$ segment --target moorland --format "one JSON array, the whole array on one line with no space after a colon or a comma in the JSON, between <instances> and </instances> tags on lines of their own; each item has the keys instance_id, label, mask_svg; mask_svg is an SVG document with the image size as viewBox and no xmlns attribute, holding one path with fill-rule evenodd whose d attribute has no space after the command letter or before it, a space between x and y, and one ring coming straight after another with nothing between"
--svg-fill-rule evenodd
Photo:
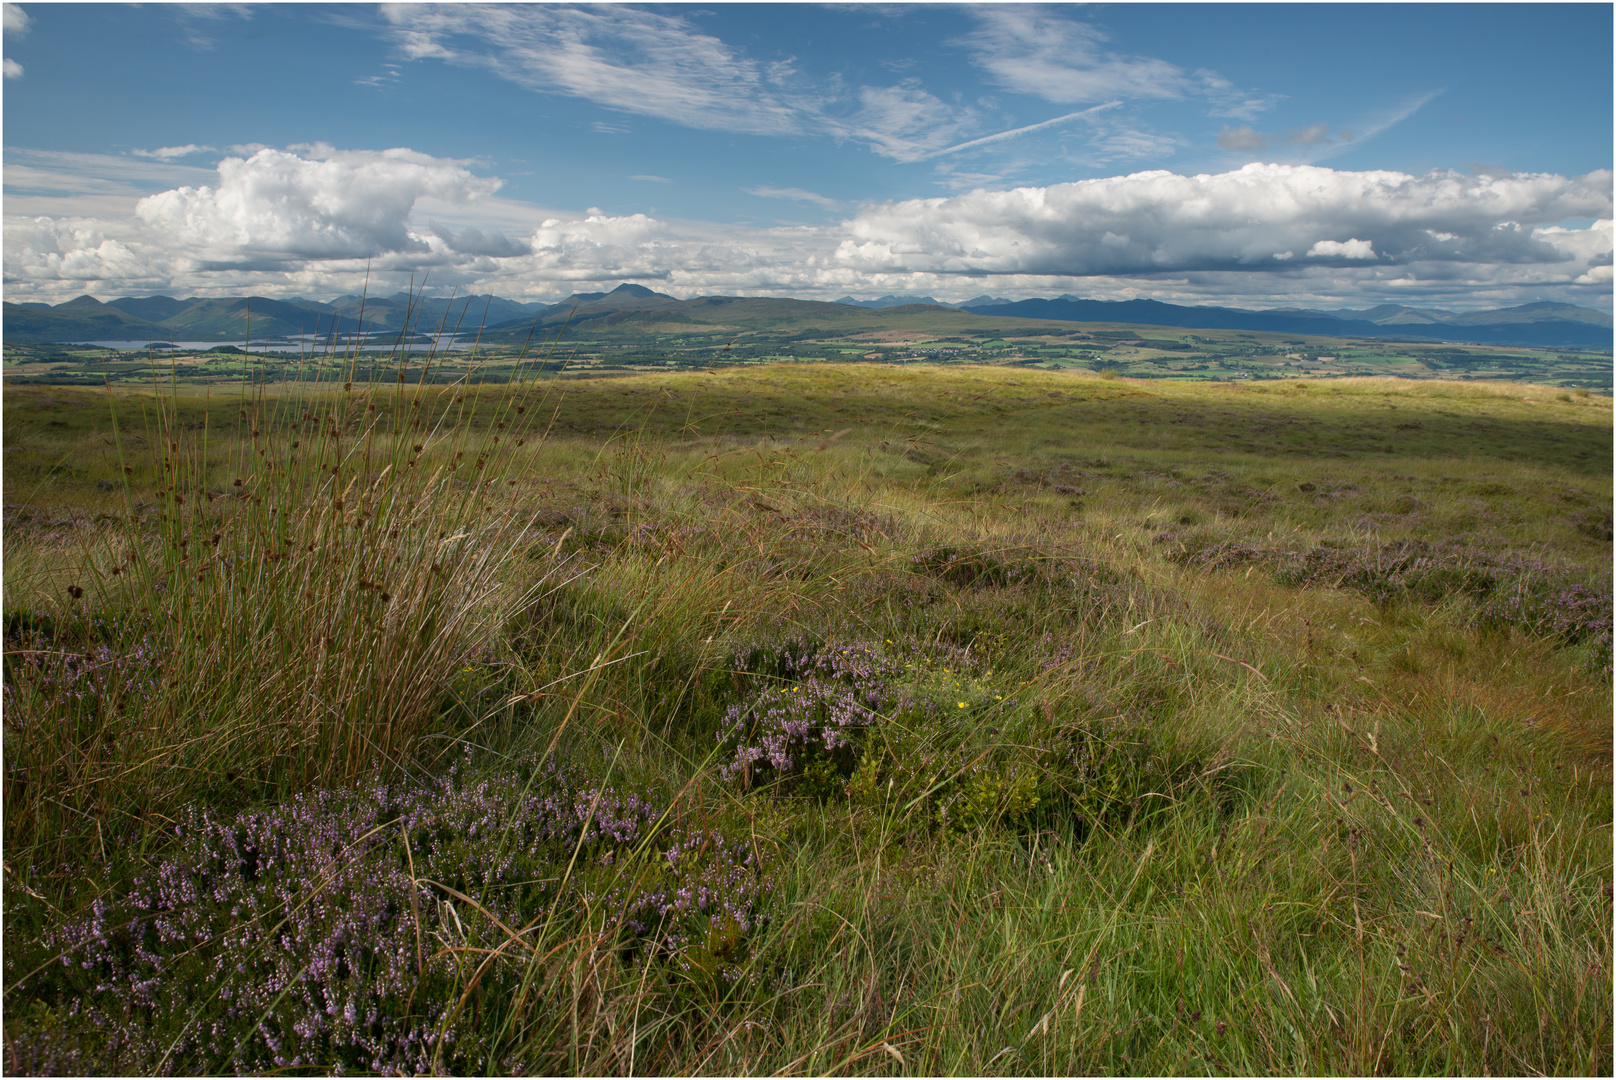
<instances>
[{"instance_id":1,"label":"moorland","mask_svg":"<svg viewBox=\"0 0 1616 1080\"><path fill-rule=\"evenodd\" d=\"M965 356L926 351L960 335L913 318L900 339L805 345L692 343L662 326L657 371L601 364L586 330L549 351L314 359L197 355L32 382L7 343L4 407L4 1050L9 1073L411 1072L1023 1074L1605 1074L1612 1072L1611 399L1581 388L1474 378L1320 377L1350 351L1293 345L1289 379L1150 378L1214 342L1284 360L1277 340L1200 331L1191 351L1130 338L998 334Z\"/></svg>"}]
</instances>

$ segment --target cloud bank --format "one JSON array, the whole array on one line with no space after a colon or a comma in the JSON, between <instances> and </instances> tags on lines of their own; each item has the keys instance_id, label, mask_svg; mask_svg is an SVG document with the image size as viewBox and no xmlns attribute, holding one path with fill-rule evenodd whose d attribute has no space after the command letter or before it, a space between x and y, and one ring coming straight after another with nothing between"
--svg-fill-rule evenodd
<instances>
[{"instance_id":1,"label":"cloud bank","mask_svg":"<svg viewBox=\"0 0 1616 1080\"><path fill-rule=\"evenodd\" d=\"M1611 175L1608 170L1573 179L1547 174L1465 176L1449 172L1415 176L1390 171L1348 172L1319 167L1256 164L1218 175L1184 176L1158 171L1064 184L891 203L868 209L849 221L835 257L843 266L882 271L904 270L951 274L1115 275L1224 270L1282 273L1304 261L1374 262L1386 266L1429 263L1504 265L1565 262L1576 258L1557 234L1542 229L1572 217L1608 219L1612 216Z\"/></svg>"},{"instance_id":2,"label":"cloud bank","mask_svg":"<svg viewBox=\"0 0 1616 1080\"><path fill-rule=\"evenodd\" d=\"M1108 300L1144 294L1181 302L1353 304L1386 300L1471 306L1554 296L1574 302L1607 304L1612 280L1612 175L1349 172L1314 166L1255 164L1221 174L1185 176L1159 170L1087 181L867 205L836 225L765 228L601 212L548 212L494 198L502 181L473 173L470 163L407 150L353 151L314 145L225 157L210 183L187 183L126 201L127 216L13 215L5 220L4 271L8 299L66 300L85 291L105 297L156 292L327 296L371 286L395 289L428 272L434 282L516 297L557 298L580 287L636 280L678 293L781 294L828 299L848 293L924 293L954 300L976 295L1046 295L1070 291ZM754 196L824 204L824 197L797 188L756 188ZM207 175L147 160L141 167ZM7 203L38 206L24 192ZM35 169L48 187L56 174ZM11 186L29 174L7 172Z\"/></svg>"}]
</instances>

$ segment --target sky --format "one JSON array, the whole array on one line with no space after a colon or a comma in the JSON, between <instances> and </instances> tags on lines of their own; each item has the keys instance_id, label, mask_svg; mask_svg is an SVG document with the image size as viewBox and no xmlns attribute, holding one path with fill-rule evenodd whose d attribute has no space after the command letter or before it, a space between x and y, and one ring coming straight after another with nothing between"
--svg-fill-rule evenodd
<instances>
[{"instance_id":1,"label":"sky","mask_svg":"<svg viewBox=\"0 0 1616 1080\"><path fill-rule=\"evenodd\" d=\"M1610 310L1612 297L1613 29L1611 4L672 4L666 5L54 4L4 4L3 154L4 299L57 303L79 296L333 296L410 287L547 301L632 281L672 295L772 295L824 300L919 294L946 301L1064 295L1265 308L1364 308L1385 302L1464 311L1550 300Z\"/></svg>"}]
</instances>

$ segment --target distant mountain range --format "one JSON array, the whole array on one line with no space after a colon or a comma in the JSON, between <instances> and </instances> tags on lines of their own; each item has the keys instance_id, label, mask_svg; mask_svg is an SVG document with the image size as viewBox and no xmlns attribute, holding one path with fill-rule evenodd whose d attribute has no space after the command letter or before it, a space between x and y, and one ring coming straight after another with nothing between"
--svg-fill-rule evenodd
<instances>
[{"instance_id":1,"label":"distant mountain range","mask_svg":"<svg viewBox=\"0 0 1616 1080\"><path fill-rule=\"evenodd\" d=\"M1103 322L1228 330L1261 331L1381 339L1474 342L1483 344L1605 348L1612 348L1612 317L1603 312L1561 303L1541 302L1510 308L1463 314L1385 305L1361 311L1314 311L1302 309L1255 311L1232 308L1171 305L1152 300L1094 301L1067 295L1052 300L1032 299L1007 304L965 305L963 309L979 315L1084 322Z\"/></svg>"},{"instance_id":2,"label":"distant mountain range","mask_svg":"<svg viewBox=\"0 0 1616 1080\"><path fill-rule=\"evenodd\" d=\"M252 341L292 338L301 335L346 335L358 332L400 332L407 326L414 333L476 329L485 324L528 318L553 306L541 303L519 303L487 295L454 298L414 298L402 292L390 297L342 296L329 303L298 298L283 301L260 297L174 299L170 297L120 298L104 303L86 295L59 305L4 303L3 337L18 342L62 342L104 340L141 340L160 343L168 340L241 341L250 333Z\"/></svg>"},{"instance_id":3,"label":"distant mountain range","mask_svg":"<svg viewBox=\"0 0 1616 1080\"><path fill-rule=\"evenodd\" d=\"M967 309L972 306L981 305L1001 305L1013 303L1011 300L983 295L963 302L953 303L936 300L928 296L899 296L890 294L873 300L859 300L847 295L839 299L835 303L868 308L883 308L916 304L922 304Z\"/></svg>"},{"instance_id":4,"label":"distant mountain range","mask_svg":"<svg viewBox=\"0 0 1616 1080\"><path fill-rule=\"evenodd\" d=\"M701 297L683 300L638 285L624 284L608 292L577 293L555 304L516 302L488 295L454 298L342 296L331 302L257 297L176 299L169 297L122 298L103 303L85 295L59 305L4 303L3 336L17 342L63 342L105 340L166 340L241 341L250 332L252 342L311 335L451 331L487 333L503 339L527 331L552 333L568 325L580 330L609 327L628 320L659 323L712 322L718 306L737 305L739 297ZM981 316L1320 335L1337 337L1609 349L1612 345L1612 316L1597 310L1549 302L1464 314L1386 304L1360 311L1288 309L1257 311L1224 307L1180 306L1152 300L1098 301L1069 296L1012 301L985 295L959 304L942 304L929 297L891 295L863 302L847 296L834 303L776 298L745 306L755 319L815 320L858 309L911 314L931 308Z\"/></svg>"}]
</instances>

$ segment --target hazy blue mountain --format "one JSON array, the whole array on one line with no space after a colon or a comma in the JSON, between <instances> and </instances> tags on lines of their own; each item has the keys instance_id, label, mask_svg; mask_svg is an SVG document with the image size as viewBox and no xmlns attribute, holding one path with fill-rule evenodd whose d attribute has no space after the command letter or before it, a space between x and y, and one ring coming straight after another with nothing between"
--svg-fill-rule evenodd
<instances>
[{"instance_id":1,"label":"hazy blue mountain","mask_svg":"<svg viewBox=\"0 0 1616 1080\"><path fill-rule=\"evenodd\" d=\"M3 304L4 335L7 339L28 342L65 342L116 339L144 339L159 340L169 335L158 324L137 317L86 295L54 307L40 308L7 302Z\"/></svg>"},{"instance_id":2,"label":"hazy blue mountain","mask_svg":"<svg viewBox=\"0 0 1616 1080\"><path fill-rule=\"evenodd\" d=\"M558 303L527 312L517 318L487 326L491 330L509 330L535 326L553 326L567 323L579 325L606 319L605 326L628 314L657 310L689 302L637 285L625 283L608 292L584 293L573 294Z\"/></svg>"},{"instance_id":3,"label":"hazy blue mountain","mask_svg":"<svg viewBox=\"0 0 1616 1080\"><path fill-rule=\"evenodd\" d=\"M1398 305L1386 304L1361 311L1342 310L1305 313L1350 319L1364 319L1383 325L1437 324L1451 326L1508 325L1563 321L1581 323L1608 328L1613 326L1612 316L1602 311L1561 303L1544 301L1510 308L1468 313L1457 313L1434 309L1417 309Z\"/></svg>"},{"instance_id":4,"label":"hazy blue mountain","mask_svg":"<svg viewBox=\"0 0 1616 1080\"><path fill-rule=\"evenodd\" d=\"M984 316L1037 318L1081 322L1099 322L1215 329L1256 330L1290 333L1385 336L1377 324L1362 320L1343 320L1316 313L1273 313L1218 307L1192 307L1168 304L1153 300L1103 301L1063 298L1052 300L1030 299L1009 304L973 306L966 310Z\"/></svg>"},{"instance_id":5,"label":"hazy blue mountain","mask_svg":"<svg viewBox=\"0 0 1616 1080\"><path fill-rule=\"evenodd\" d=\"M138 318L153 322L159 322L178 314L197 301L196 298L182 300L166 296L155 296L143 298L124 297L108 301L107 306L114 307Z\"/></svg>"},{"instance_id":6,"label":"hazy blue mountain","mask_svg":"<svg viewBox=\"0 0 1616 1080\"><path fill-rule=\"evenodd\" d=\"M656 292L646 287L625 282L608 292L584 293L575 294L551 306L550 310L580 306L584 307L608 304L616 306L627 305L643 309L682 302L670 295Z\"/></svg>"},{"instance_id":7,"label":"hazy blue mountain","mask_svg":"<svg viewBox=\"0 0 1616 1080\"><path fill-rule=\"evenodd\" d=\"M7 304L4 334L11 340L37 342L117 339L241 341L250 333L253 342L306 333L329 332L335 320L329 305L298 299L286 301L260 297L192 298L181 300L164 296L139 298L125 297L103 304L86 295L55 307L39 308ZM358 329L357 320L342 329Z\"/></svg>"},{"instance_id":8,"label":"hazy blue mountain","mask_svg":"<svg viewBox=\"0 0 1616 1080\"><path fill-rule=\"evenodd\" d=\"M12 341L95 341L107 338L149 338L154 335L163 336L162 328L113 307L97 304L102 311L83 306L70 310L64 310L68 303L44 309L5 302L5 337ZM93 299L84 295L78 299Z\"/></svg>"},{"instance_id":9,"label":"hazy blue mountain","mask_svg":"<svg viewBox=\"0 0 1616 1080\"><path fill-rule=\"evenodd\" d=\"M1560 321L1578 322L1609 329L1613 326L1612 316L1604 312L1556 302L1538 302L1516 307L1452 316L1448 324L1469 326L1503 324L1523 324Z\"/></svg>"},{"instance_id":10,"label":"hazy blue mountain","mask_svg":"<svg viewBox=\"0 0 1616 1080\"><path fill-rule=\"evenodd\" d=\"M1445 324L1452 316L1451 312L1428 309L1417 309L1395 304L1384 304L1360 311L1349 309L1325 310L1295 309L1278 309L1298 314L1353 320L1365 320L1382 325L1429 324Z\"/></svg>"},{"instance_id":11,"label":"hazy blue mountain","mask_svg":"<svg viewBox=\"0 0 1616 1080\"><path fill-rule=\"evenodd\" d=\"M499 330L504 337L533 328L611 326L631 318L648 325L684 321L707 321L718 306L740 312L741 297L699 297L684 301L639 285L623 284L609 291L576 293L557 303L519 302L484 294L457 298L412 296L404 291L389 297L342 296L331 302L243 297L221 298L124 297L106 304L86 295L56 306L6 303L4 333L9 340L30 342L141 339L241 340L250 323L253 342L300 334L345 335L362 329L379 332L458 330L462 333ZM849 307L912 314L939 307L988 316L1424 341L1458 341L1550 347L1611 348L1612 316L1597 310L1549 301L1467 314L1386 304L1360 311L1287 309L1258 311L1218 306L1183 306L1146 299L1098 302L1067 294L1056 298L1009 301L988 296L963 304L940 304L929 297L887 296L867 302L846 297L834 303L763 297L745 306L748 320L811 321L845 317Z\"/></svg>"},{"instance_id":12,"label":"hazy blue mountain","mask_svg":"<svg viewBox=\"0 0 1616 1080\"><path fill-rule=\"evenodd\" d=\"M402 330L407 321L412 332L451 332L474 333L480 327L490 326L526 317L545 309L550 305L512 301L486 294L445 297L412 297L408 292L400 292L390 297L363 297L352 295L340 297L329 305L333 312L347 319L357 319L362 309L367 324L386 330Z\"/></svg>"},{"instance_id":13,"label":"hazy blue mountain","mask_svg":"<svg viewBox=\"0 0 1616 1080\"><path fill-rule=\"evenodd\" d=\"M1096 301L1067 297L1054 300L1027 300L1009 304L970 306L965 309L979 315L1131 324L1423 341L1450 341L1554 347L1611 348L1610 317L1601 312L1567 305L1541 304L1439 319L1440 313L1383 305L1365 312L1259 311L1219 307L1190 307L1143 299L1127 301ZM1566 310L1578 314L1568 319Z\"/></svg>"},{"instance_id":14,"label":"hazy blue mountain","mask_svg":"<svg viewBox=\"0 0 1616 1080\"><path fill-rule=\"evenodd\" d=\"M240 340L249 334L254 341L328 331L333 320L331 315L302 303L276 300L264 297L239 297L235 298L206 298L197 300L178 313L163 320L160 325L176 337L206 340Z\"/></svg>"},{"instance_id":15,"label":"hazy blue mountain","mask_svg":"<svg viewBox=\"0 0 1616 1080\"><path fill-rule=\"evenodd\" d=\"M1324 310L1317 313L1344 318L1361 318L1374 321L1404 313L1416 312L1419 310L1395 304L1382 304L1362 311L1350 309ZM1449 314L1445 312L1423 312L1435 321Z\"/></svg>"}]
</instances>

